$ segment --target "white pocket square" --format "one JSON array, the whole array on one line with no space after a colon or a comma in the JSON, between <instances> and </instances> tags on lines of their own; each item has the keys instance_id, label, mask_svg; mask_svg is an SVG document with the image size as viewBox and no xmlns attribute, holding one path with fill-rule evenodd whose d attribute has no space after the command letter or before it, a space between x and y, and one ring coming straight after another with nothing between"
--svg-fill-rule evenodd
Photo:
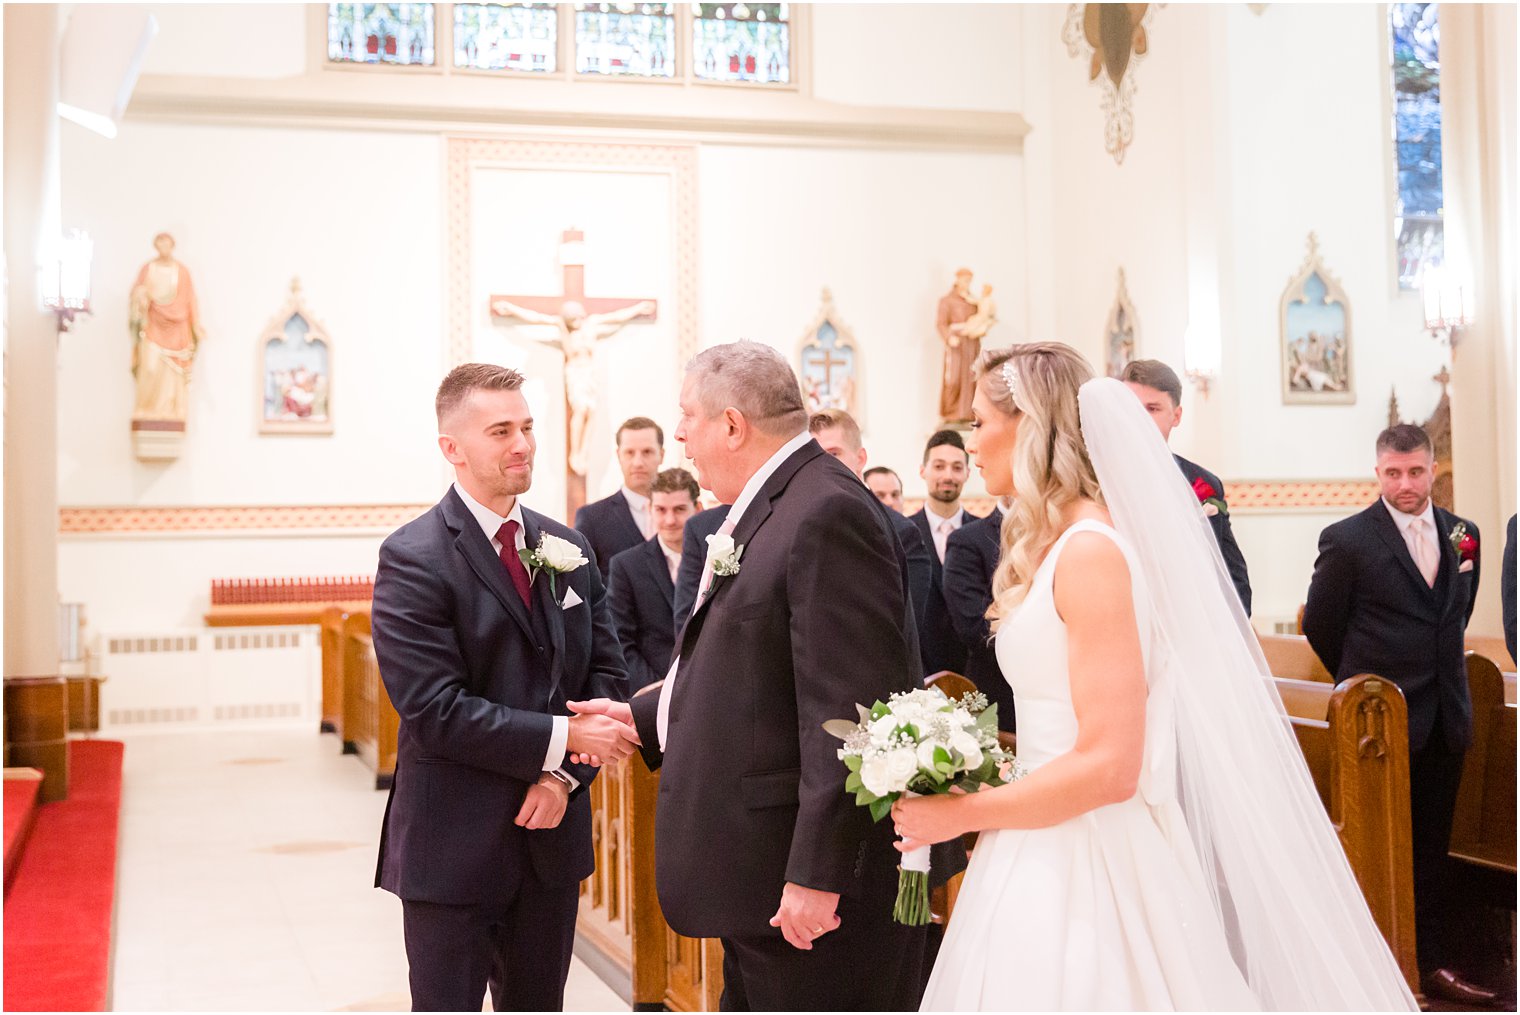
<instances>
[{"instance_id":1,"label":"white pocket square","mask_svg":"<svg viewBox=\"0 0 1520 1015\"><path fill-rule=\"evenodd\" d=\"M568 610L584 602L577 594L573 588L568 588L561 604L563 610Z\"/></svg>"},{"instance_id":2,"label":"white pocket square","mask_svg":"<svg viewBox=\"0 0 1520 1015\"><path fill-rule=\"evenodd\" d=\"M1461 562L1459 569L1459 573L1471 572L1474 567L1474 562L1470 560Z\"/></svg>"}]
</instances>

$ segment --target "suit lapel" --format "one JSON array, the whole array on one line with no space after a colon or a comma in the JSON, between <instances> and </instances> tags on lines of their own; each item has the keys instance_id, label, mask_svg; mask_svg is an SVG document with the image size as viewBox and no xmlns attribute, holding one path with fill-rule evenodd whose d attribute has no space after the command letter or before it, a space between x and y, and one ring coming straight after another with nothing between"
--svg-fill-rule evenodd
<instances>
[{"instance_id":1,"label":"suit lapel","mask_svg":"<svg viewBox=\"0 0 1520 1015\"><path fill-rule=\"evenodd\" d=\"M551 646L551 684L557 686L560 681L565 644L565 637L563 611L556 597L562 601L566 590L570 587L570 576L566 574L555 574L551 584L549 572L541 570L533 582L531 592L533 607L543 618L550 636ZM541 537L541 527L539 516L525 508L522 512L525 539L529 547L536 547Z\"/></svg>"},{"instance_id":2,"label":"suit lapel","mask_svg":"<svg viewBox=\"0 0 1520 1015\"><path fill-rule=\"evenodd\" d=\"M632 514L632 510L621 489L612 495L616 507L615 515L620 519L619 523L624 529L624 538L636 541L642 541L644 536Z\"/></svg>"},{"instance_id":3,"label":"suit lapel","mask_svg":"<svg viewBox=\"0 0 1520 1015\"><path fill-rule=\"evenodd\" d=\"M1421 594L1427 597L1433 594L1433 589L1428 585L1411 555L1405 540L1383 502L1380 500L1367 510L1380 537L1401 563Z\"/></svg>"},{"instance_id":4,"label":"suit lapel","mask_svg":"<svg viewBox=\"0 0 1520 1015\"><path fill-rule=\"evenodd\" d=\"M645 561L656 587L660 590L668 606L673 609L674 601L674 584L670 576L663 549L660 544L658 534L647 542Z\"/></svg>"},{"instance_id":5,"label":"suit lapel","mask_svg":"<svg viewBox=\"0 0 1520 1015\"><path fill-rule=\"evenodd\" d=\"M1458 577L1461 560L1448 535L1460 521L1457 517L1436 506L1434 513L1441 564L1436 588L1441 590L1444 581L1444 599L1442 605L1442 615L1449 613L1456 604L1459 585Z\"/></svg>"},{"instance_id":6,"label":"suit lapel","mask_svg":"<svg viewBox=\"0 0 1520 1015\"><path fill-rule=\"evenodd\" d=\"M471 568L528 636L532 638L531 621L524 603L512 585L502 560L493 551L490 543L474 517L451 488L441 504L447 525L456 532L455 547L465 558Z\"/></svg>"},{"instance_id":7,"label":"suit lapel","mask_svg":"<svg viewBox=\"0 0 1520 1015\"><path fill-rule=\"evenodd\" d=\"M745 510L733 534L735 547L747 547L772 512L772 501L781 494L793 477L805 464L823 453L817 442L810 441L782 463L763 485L754 499ZM685 621L676 643L683 648L688 630L695 632L693 624L711 602L719 596L738 576L725 577L714 576L707 595L700 598L690 617ZM741 554L740 565L742 571L744 562Z\"/></svg>"}]
</instances>

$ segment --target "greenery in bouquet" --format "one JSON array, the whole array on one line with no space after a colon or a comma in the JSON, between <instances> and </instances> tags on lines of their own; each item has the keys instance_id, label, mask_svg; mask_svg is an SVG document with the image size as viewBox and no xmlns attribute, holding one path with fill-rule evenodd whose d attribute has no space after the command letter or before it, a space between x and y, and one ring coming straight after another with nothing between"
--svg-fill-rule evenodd
<instances>
[{"instance_id":1,"label":"greenery in bouquet","mask_svg":"<svg viewBox=\"0 0 1520 1015\"><path fill-rule=\"evenodd\" d=\"M857 805L868 807L874 820L880 821L901 796L976 790L983 785L1006 783L1017 776L1017 759L998 742L996 708L978 691L953 700L933 687L893 694L886 703L878 701L869 709L858 705L859 721L832 720L824 728L845 743L837 752L847 769L844 791L854 794ZM904 855L895 918L903 924L918 925L928 922L928 847Z\"/></svg>"}]
</instances>

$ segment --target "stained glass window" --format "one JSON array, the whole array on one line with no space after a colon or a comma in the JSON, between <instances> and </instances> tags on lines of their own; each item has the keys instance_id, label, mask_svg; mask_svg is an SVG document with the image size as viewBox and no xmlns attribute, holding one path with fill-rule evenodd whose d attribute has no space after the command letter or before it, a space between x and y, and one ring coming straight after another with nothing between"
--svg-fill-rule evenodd
<instances>
[{"instance_id":1,"label":"stained glass window","mask_svg":"<svg viewBox=\"0 0 1520 1015\"><path fill-rule=\"evenodd\" d=\"M693 63L695 76L702 80L765 83L790 83L790 4L740 4L693 4Z\"/></svg>"},{"instance_id":2,"label":"stained glass window","mask_svg":"<svg viewBox=\"0 0 1520 1015\"><path fill-rule=\"evenodd\" d=\"M1394 127L1398 185L1395 225L1400 288L1418 288L1422 271L1442 264L1444 247L1438 3L1396 3L1390 5L1394 99Z\"/></svg>"},{"instance_id":3,"label":"stained glass window","mask_svg":"<svg viewBox=\"0 0 1520 1015\"><path fill-rule=\"evenodd\" d=\"M575 66L578 73L626 77L671 78L675 75L675 49L674 45L675 3L621 3L575 3Z\"/></svg>"},{"instance_id":4,"label":"stained glass window","mask_svg":"<svg viewBox=\"0 0 1520 1015\"><path fill-rule=\"evenodd\" d=\"M453 5L454 23L454 67L490 70L510 70L550 73L557 69L558 15L555 3L457 3Z\"/></svg>"},{"instance_id":5,"label":"stained glass window","mask_svg":"<svg viewBox=\"0 0 1520 1015\"><path fill-rule=\"evenodd\" d=\"M435 13L433 3L392 3L388 4L332 3L328 5L328 57L330 61L370 64L415 65L432 66L435 61L434 47Z\"/></svg>"}]
</instances>

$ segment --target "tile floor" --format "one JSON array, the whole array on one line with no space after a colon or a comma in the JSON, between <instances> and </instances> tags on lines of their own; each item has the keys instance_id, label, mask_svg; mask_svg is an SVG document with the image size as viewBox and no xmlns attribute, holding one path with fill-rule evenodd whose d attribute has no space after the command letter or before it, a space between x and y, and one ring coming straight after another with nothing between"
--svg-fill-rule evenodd
<instances>
[{"instance_id":1,"label":"tile floor","mask_svg":"<svg viewBox=\"0 0 1520 1015\"><path fill-rule=\"evenodd\" d=\"M385 794L373 790L372 775L356 757L340 755L334 735L288 729L128 735L125 752L112 1005L117 1010L397 1011L410 1008L399 903L393 896L371 887ZM566 1005L569 1011L627 1011L629 1006L577 960L567 986Z\"/></svg>"}]
</instances>

